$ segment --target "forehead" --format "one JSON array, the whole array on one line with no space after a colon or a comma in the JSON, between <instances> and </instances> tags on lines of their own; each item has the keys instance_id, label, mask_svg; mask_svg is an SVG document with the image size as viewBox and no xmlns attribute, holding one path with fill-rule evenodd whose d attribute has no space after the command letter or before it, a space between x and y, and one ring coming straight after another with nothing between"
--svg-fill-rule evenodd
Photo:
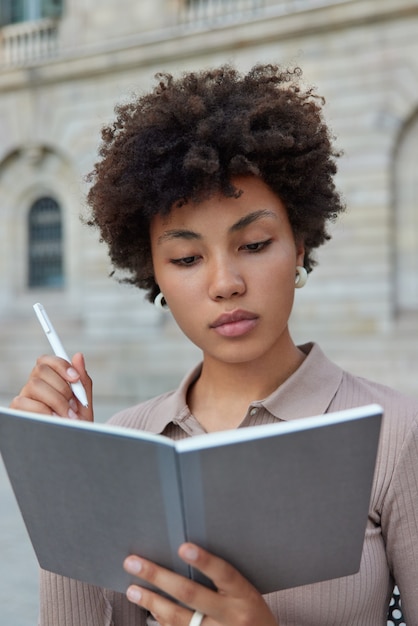
<instances>
[{"instance_id":1,"label":"forehead","mask_svg":"<svg viewBox=\"0 0 418 626\"><path fill-rule=\"evenodd\" d=\"M177 228L199 230L222 225L228 228L233 228L234 224L240 223L242 227L263 219L275 219L281 222L288 222L287 213L285 206L278 196L259 178L247 176L233 179L233 184L240 193L239 197L227 197L220 193L216 193L199 202L187 202L183 205L173 207L169 214L164 216L158 215L151 220L151 235L160 236L162 232Z\"/></svg>"}]
</instances>

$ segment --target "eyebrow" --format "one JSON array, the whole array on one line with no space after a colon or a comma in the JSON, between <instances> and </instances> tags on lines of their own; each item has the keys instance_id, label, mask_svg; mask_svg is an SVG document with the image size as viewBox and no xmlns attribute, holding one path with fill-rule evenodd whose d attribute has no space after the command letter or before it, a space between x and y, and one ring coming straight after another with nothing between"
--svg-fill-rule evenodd
<instances>
[{"instance_id":1,"label":"eyebrow","mask_svg":"<svg viewBox=\"0 0 418 626\"><path fill-rule=\"evenodd\" d=\"M270 218L277 219L276 213L267 209L252 212L246 215L241 218L229 228L229 232L232 233L242 230L251 224L266 217ZM171 229L164 232L158 239L158 245L165 241L174 239L197 240L202 239L202 235L191 230L185 229Z\"/></svg>"},{"instance_id":2,"label":"eyebrow","mask_svg":"<svg viewBox=\"0 0 418 626\"><path fill-rule=\"evenodd\" d=\"M175 239L181 239L192 240L201 239L202 236L195 232L190 230L184 229L172 229L164 232L158 239L158 245L168 240Z\"/></svg>"},{"instance_id":3,"label":"eyebrow","mask_svg":"<svg viewBox=\"0 0 418 626\"><path fill-rule=\"evenodd\" d=\"M265 217L277 219L276 213L267 209L252 212L246 215L241 218L234 224L230 227L229 232L235 232L243 229L249 225Z\"/></svg>"}]
</instances>

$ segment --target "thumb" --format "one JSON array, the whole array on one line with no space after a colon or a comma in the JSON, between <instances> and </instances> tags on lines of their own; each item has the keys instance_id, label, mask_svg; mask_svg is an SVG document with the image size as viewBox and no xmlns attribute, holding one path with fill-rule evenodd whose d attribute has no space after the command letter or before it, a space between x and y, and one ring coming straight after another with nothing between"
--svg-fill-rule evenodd
<instances>
[{"instance_id":1,"label":"thumb","mask_svg":"<svg viewBox=\"0 0 418 626\"><path fill-rule=\"evenodd\" d=\"M76 353L72 359L72 364L80 376L80 381L84 387L87 395L88 403L88 407L84 407L77 399L78 407L78 414L81 420L93 421L92 385L92 381L86 370L84 355L81 353Z\"/></svg>"}]
</instances>

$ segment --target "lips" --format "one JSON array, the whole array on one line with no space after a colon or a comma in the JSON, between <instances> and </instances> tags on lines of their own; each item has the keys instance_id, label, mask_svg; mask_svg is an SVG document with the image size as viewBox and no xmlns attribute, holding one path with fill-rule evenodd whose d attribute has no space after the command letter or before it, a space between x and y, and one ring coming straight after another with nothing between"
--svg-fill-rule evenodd
<instances>
[{"instance_id":1,"label":"lips","mask_svg":"<svg viewBox=\"0 0 418 626\"><path fill-rule=\"evenodd\" d=\"M256 325L259 317L254 313L243 310L236 310L231 312L222 314L209 327L213 329L220 335L230 337L236 337L244 335L253 329Z\"/></svg>"}]
</instances>

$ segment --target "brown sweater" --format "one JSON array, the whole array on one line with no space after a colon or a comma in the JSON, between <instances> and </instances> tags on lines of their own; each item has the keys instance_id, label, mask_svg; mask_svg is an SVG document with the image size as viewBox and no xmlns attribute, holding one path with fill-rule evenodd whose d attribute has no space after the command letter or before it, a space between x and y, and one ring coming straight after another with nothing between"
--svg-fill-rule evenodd
<instances>
[{"instance_id":1,"label":"brown sweater","mask_svg":"<svg viewBox=\"0 0 418 626\"><path fill-rule=\"evenodd\" d=\"M249 406L241 427L315 415L376 402L382 405L385 413L360 571L356 575L270 594L264 597L281 626L384 626L394 580L400 589L404 616L408 626L418 626L418 400L406 397L391 389L348 374L328 360L317 345L308 344L300 347L308 355L299 369L270 396ZM144 626L155 622L142 610L128 602L126 596L42 571L40 626ZM174 439L201 434L203 430L186 405L187 388L199 374L200 368L196 368L182 383L178 389L121 412L112 418L111 423L164 434Z\"/></svg>"}]
</instances>

